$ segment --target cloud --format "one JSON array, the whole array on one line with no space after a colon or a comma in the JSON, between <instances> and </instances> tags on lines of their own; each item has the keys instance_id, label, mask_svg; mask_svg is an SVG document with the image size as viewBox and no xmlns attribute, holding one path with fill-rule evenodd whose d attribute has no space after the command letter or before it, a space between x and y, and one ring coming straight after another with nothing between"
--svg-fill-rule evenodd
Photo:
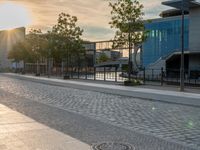
<instances>
[{"instance_id":1,"label":"cloud","mask_svg":"<svg viewBox=\"0 0 200 150\"><path fill-rule=\"evenodd\" d=\"M78 23L84 30L84 39L93 40L91 41L98 40L107 40L111 39L114 35L114 31L110 27L108 23L110 20L110 9L108 5L108 0L1 0L3 1L7 1L20 4L26 7L29 11L32 18L32 23L29 28L35 27L33 28L40 28L45 31L50 29L56 22L59 13L63 12L71 14L77 16L79 19ZM146 14L145 18L153 18L158 16L159 12L166 8L161 5L161 1L165 0L141 0L145 7L145 14Z\"/></svg>"}]
</instances>

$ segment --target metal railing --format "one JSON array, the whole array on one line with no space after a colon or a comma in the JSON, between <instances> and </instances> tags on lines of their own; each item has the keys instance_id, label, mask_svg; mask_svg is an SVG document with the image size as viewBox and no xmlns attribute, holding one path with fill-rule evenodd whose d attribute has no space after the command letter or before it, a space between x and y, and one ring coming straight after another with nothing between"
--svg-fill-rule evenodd
<instances>
[{"instance_id":1,"label":"metal railing","mask_svg":"<svg viewBox=\"0 0 200 150\"><path fill-rule=\"evenodd\" d=\"M119 70L118 68L114 67L76 67L70 68L52 67L50 71L50 76L57 76L62 77L66 75L70 77L68 78L75 79L98 80L103 81L123 82L128 79L128 73L127 71ZM180 83L180 70L176 69L166 69L166 71L165 72L163 68L157 69L147 69L143 68L145 69L135 72L131 73L131 79L140 80L144 84L162 85L167 84L179 85ZM196 70L186 70L185 68L185 85L198 86L200 86L200 71ZM33 66L26 66L26 68L25 72L28 73L36 73L36 65L31 65ZM43 75L48 75L49 72L45 65L41 66L40 67L40 74Z\"/></svg>"}]
</instances>

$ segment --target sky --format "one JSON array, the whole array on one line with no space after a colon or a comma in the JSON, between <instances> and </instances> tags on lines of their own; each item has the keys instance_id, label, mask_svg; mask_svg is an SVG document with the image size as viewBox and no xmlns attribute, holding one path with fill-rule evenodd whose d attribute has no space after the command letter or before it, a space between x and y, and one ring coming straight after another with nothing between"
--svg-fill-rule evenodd
<instances>
[{"instance_id":1,"label":"sky","mask_svg":"<svg viewBox=\"0 0 200 150\"><path fill-rule=\"evenodd\" d=\"M110 27L108 23L111 17L110 12L111 9L108 7L109 0L0 0L0 28L1 30L1 22L5 22L5 18L10 18L10 21L16 22L19 20L21 20L16 17L26 18L22 24L26 24L27 29L34 28L39 28L45 31L50 30L53 25L57 23L58 14L62 12L77 16L79 20L78 21L78 25L84 30L83 39L92 41L107 40L111 40L114 36L114 31ZM168 9L168 7L162 6L161 2L166 0L139 0L144 5L145 19L157 18L162 10ZM18 6L21 8L15 12L11 7L9 11L10 15L1 13L1 5L7 3ZM15 16L16 13L21 13L21 16Z\"/></svg>"}]
</instances>

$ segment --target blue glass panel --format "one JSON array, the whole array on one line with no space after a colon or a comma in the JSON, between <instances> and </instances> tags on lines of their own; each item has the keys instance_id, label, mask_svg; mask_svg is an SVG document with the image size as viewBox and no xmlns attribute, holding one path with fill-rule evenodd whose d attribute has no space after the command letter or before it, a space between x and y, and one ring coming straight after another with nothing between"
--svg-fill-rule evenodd
<instances>
[{"instance_id":1,"label":"blue glass panel","mask_svg":"<svg viewBox=\"0 0 200 150\"><path fill-rule=\"evenodd\" d=\"M165 18L157 20L154 20L149 23L145 23L146 30L150 31L149 32L147 40L144 42L143 47L143 64L145 67L161 58L166 57L172 53L180 50L181 42L181 18L177 17L175 18L167 19ZM184 38L185 45L185 49L188 49L189 41L189 20L187 16L185 19L185 40Z\"/></svg>"}]
</instances>

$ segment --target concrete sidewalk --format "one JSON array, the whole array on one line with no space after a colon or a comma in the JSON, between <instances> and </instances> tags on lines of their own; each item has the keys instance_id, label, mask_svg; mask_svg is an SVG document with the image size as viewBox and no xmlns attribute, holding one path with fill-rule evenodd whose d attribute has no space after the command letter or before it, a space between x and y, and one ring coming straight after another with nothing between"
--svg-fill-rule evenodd
<instances>
[{"instance_id":1,"label":"concrete sidewalk","mask_svg":"<svg viewBox=\"0 0 200 150\"><path fill-rule=\"evenodd\" d=\"M0 105L0 150L90 150L90 146L80 141L62 133L50 128L35 121L17 112L16 112L1 104Z\"/></svg>"},{"instance_id":2,"label":"concrete sidewalk","mask_svg":"<svg viewBox=\"0 0 200 150\"><path fill-rule=\"evenodd\" d=\"M24 75L14 74L8 73L10 74L3 74L8 76L13 77L24 80L28 80L30 81L53 85L60 86L75 88L86 90L96 91L101 92L126 96L128 96L145 99L152 100L160 101L179 104L195 106L200 107L200 93L179 92L175 91L165 90L153 89L147 88L133 87L129 87L117 85L110 84L93 83L70 80L55 79L51 78L39 77Z\"/></svg>"}]
</instances>

